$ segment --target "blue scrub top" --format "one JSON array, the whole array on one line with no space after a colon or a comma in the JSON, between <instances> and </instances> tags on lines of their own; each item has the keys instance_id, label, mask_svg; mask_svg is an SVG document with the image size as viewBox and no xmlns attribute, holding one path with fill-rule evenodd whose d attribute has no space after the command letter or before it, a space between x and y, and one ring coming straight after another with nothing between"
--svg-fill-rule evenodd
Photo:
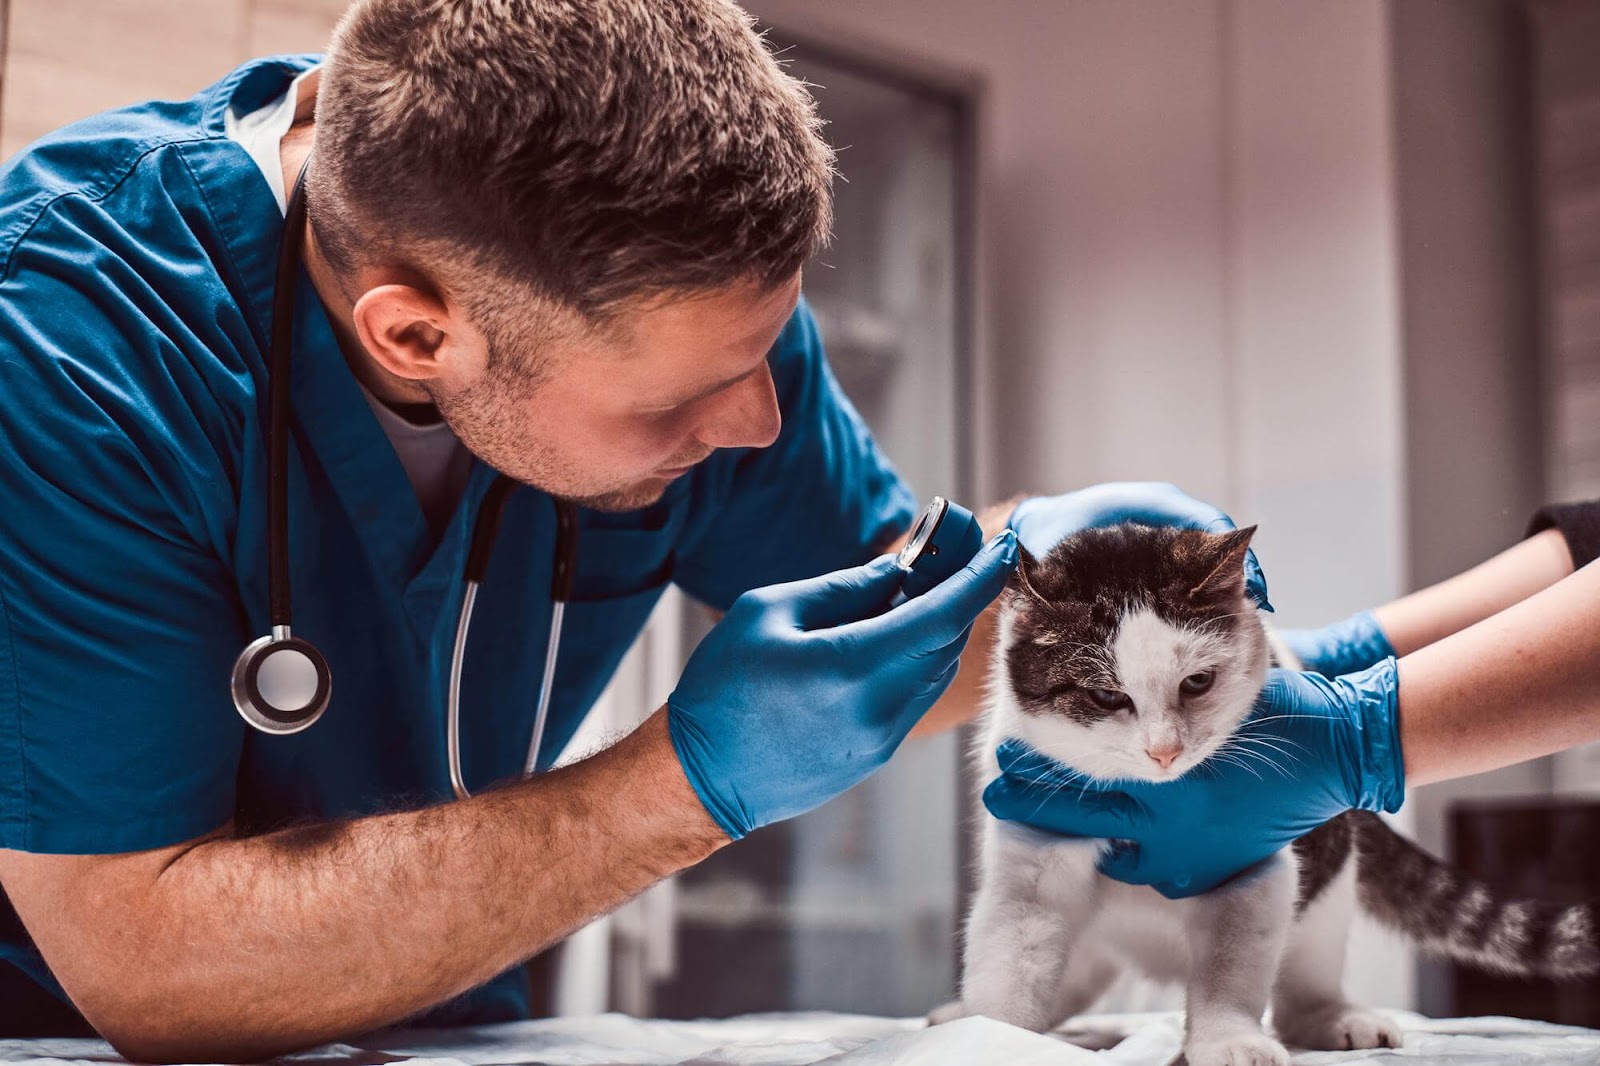
<instances>
[{"instance_id":1,"label":"blue scrub top","mask_svg":"<svg viewBox=\"0 0 1600 1066\"><path fill-rule=\"evenodd\" d=\"M323 649L335 677L329 711L303 734L276 738L248 731L229 701L229 673L241 648L268 629L266 561L266 365L274 264L284 220L256 164L224 132L225 109L250 112L279 95L318 55L259 59L186 102L154 102L102 114L43 138L0 169L0 759L0 846L34 852L116 853L173 845L233 822L246 832L448 801L444 694L471 520L494 472L477 463L461 504L436 544L400 463L350 375L308 279L300 278L288 492L295 631ZM782 434L770 448L720 451L640 512L581 514L580 556L541 765L562 751L670 581L718 609L749 588L858 564L909 524L914 502L830 374L812 315L802 302L769 356L783 414ZM512 493L474 619L463 679L463 768L470 788L515 776L528 746L547 633L555 511L550 497L526 486ZM28 998L61 992L4 899L0 899L0 1035L23 1031ZM525 1016L526 986L520 967L427 1015L428 1024L473 1023Z\"/></svg>"}]
</instances>

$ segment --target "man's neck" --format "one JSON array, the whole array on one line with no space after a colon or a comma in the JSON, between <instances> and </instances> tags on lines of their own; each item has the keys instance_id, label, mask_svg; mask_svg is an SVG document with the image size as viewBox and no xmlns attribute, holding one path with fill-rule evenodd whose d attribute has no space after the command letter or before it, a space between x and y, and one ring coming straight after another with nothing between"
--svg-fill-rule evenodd
<instances>
[{"instance_id":1,"label":"man's neck","mask_svg":"<svg viewBox=\"0 0 1600 1066\"><path fill-rule=\"evenodd\" d=\"M303 257L314 288L327 314L343 356L353 375L374 396L391 407L432 403L430 397L419 385L389 373L376 363L361 343L354 322L354 308L335 274L321 253L308 220L303 242ZM311 119L316 83L315 78L308 78L304 84L293 124L280 143L280 161L283 169L285 194L292 192L313 145L314 125Z\"/></svg>"}]
</instances>

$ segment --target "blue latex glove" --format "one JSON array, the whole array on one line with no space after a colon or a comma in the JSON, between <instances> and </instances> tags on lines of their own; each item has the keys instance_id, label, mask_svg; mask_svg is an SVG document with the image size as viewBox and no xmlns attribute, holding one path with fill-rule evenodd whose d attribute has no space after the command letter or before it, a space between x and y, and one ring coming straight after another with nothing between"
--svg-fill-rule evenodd
<instances>
[{"instance_id":1,"label":"blue latex glove","mask_svg":"<svg viewBox=\"0 0 1600 1066\"><path fill-rule=\"evenodd\" d=\"M861 567L745 593L697 647L668 702L668 725L673 744L687 776L710 814L734 840L763 825L807 812L859 782L883 764L956 675L961 651L976 617L1001 592L1018 556L1015 536L1008 530L989 542L965 568L922 595L890 608L903 576L889 555Z\"/></svg>"},{"instance_id":2,"label":"blue latex glove","mask_svg":"<svg viewBox=\"0 0 1600 1066\"><path fill-rule=\"evenodd\" d=\"M1072 772L1012 739L998 749L1002 774L984 791L984 803L996 817L1064 835L1110 839L1116 842L1100 859L1101 872L1130 884L1149 884L1171 899L1205 892L1270 856L1333 817L1351 809L1397 811L1404 796L1404 774L1398 727L1395 660L1389 658L1365 672L1334 679L1282 670L1272 671L1256 706L1225 758L1211 757L1175 781L1157 783L1130 781L1086 789Z\"/></svg>"},{"instance_id":3,"label":"blue latex glove","mask_svg":"<svg viewBox=\"0 0 1600 1066\"><path fill-rule=\"evenodd\" d=\"M1007 524L1016 532L1023 547L1036 558L1044 555L1068 536L1084 529L1128 522L1223 532L1237 528L1229 516L1211 505L1188 496L1172 484L1153 482L1117 482L1097 485L1063 495L1027 498L1015 508ZM1265 578L1252 550L1245 558L1246 591L1260 608L1271 611Z\"/></svg>"},{"instance_id":4,"label":"blue latex glove","mask_svg":"<svg viewBox=\"0 0 1600 1066\"><path fill-rule=\"evenodd\" d=\"M1372 612L1365 611L1319 629L1301 630L1280 630L1279 635L1288 647L1300 660L1305 669L1333 677L1366 669L1386 658L1394 657L1395 652Z\"/></svg>"}]
</instances>

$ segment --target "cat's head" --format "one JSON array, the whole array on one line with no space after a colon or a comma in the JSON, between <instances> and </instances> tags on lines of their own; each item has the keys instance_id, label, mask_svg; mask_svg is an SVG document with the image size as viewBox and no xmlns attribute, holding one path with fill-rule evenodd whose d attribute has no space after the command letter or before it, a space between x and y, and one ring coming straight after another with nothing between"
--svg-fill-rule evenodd
<instances>
[{"instance_id":1,"label":"cat's head","mask_svg":"<svg viewBox=\"0 0 1600 1066\"><path fill-rule=\"evenodd\" d=\"M1264 681L1268 657L1264 627L1245 591L1243 563L1255 527L1221 534L1134 525L1080 531L1038 560L1025 552L1003 595L995 682L1005 729L1048 756L1096 779L1172 780L1198 764L1225 742L1247 714Z\"/></svg>"}]
</instances>

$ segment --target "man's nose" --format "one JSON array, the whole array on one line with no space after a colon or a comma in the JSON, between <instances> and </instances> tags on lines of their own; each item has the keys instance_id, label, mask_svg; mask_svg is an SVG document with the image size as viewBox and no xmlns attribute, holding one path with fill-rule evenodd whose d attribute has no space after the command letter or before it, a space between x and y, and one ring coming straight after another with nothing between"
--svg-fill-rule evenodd
<instances>
[{"instance_id":1,"label":"man's nose","mask_svg":"<svg viewBox=\"0 0 1600 1066\"><path fill-rule=\"evenodd\" d=\"M758 372L730 387L713 399L714 406L696 435L704 445L713 448L766 447L775 441L781 427L781 415L769 366L763 363Z\"/></svg>"},{"instance_id":2,"label":"man's nose","mask_svg":"<svg viewBox=\"0 0 1600 1066\"><path fill-rule=\"evenodd\" d=\"M1183 748L1180 742L1173 740L1147 745L1145 750L1147 755L1161 766L1163 770L1168 770L1182 752Z\"/></svg>"}]
</instances>

